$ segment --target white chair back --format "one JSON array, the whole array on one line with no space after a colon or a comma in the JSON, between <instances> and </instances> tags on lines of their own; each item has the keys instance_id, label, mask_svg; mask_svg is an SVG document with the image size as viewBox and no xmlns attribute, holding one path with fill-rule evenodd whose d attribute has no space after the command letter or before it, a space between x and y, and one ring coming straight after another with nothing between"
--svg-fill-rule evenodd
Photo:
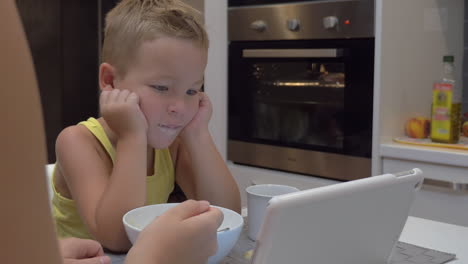
<instances>
[{"instance_id":1,"label":"white chair back","mask_svg":"<svg viewBox=\"0 0 468 264\"><path fill-rule=\"evenodd\" d=\"M46 172L46 177L48 190L49 198L50 203L52 200L53 195L52 182L52 176L55 165L56 164L48 164L45 166Z\"/></svg>"}]
</instances>

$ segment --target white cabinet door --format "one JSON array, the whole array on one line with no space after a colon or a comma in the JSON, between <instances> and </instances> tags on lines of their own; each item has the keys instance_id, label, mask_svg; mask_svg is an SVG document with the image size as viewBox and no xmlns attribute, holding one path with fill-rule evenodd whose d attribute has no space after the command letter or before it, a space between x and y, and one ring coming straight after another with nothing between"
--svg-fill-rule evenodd
<instances>
[{"instance_id":1,"label":"white cabinet door","mask_svg":"<svg viewBox=\"0 0 468 264\"><path fill-rule=\"evenodd\" d=\"M423 185L423 187L417 195L411 210L410 215L423 218L464 226L468 226L468 191L456 191L438 187ZM463 177L468 177L468 168L429 163L414 161L383 158L383 173L390 173L407 170L414 168L419 168L423 171L425 178L436 179L441 179L446 178L449 182L453 179L460 179Z\"/></svg>"}]
</instances>

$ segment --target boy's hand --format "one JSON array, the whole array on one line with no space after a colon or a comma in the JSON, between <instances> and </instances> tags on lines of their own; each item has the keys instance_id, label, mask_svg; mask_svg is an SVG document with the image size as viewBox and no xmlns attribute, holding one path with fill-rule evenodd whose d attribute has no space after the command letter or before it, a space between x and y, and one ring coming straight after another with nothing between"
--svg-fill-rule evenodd
<instances>
[{"instance_id":1,"label":"boy's hand","mask_svg":"<svg viewBox=\"0 0 468 264\"><path fill-rule=\"evenodd\" d=\"M210 100L206 93L200 92L199 108L195 116L183 130L181 133L181 136L184 141L189 139L189 137L196 137L202 135L204 133L208 133L208 124L211 118L213 109L212 110L212 105Z\"/></svg>"},{"instance_id":2,"label":"boy's hand","mask_svg":"<svg viewBox=\"0 0 468 264\"><path fill-rule=\"evenodd\" d=\"M87 239L69 238L59 239L59 244L64 264L109 264L112 262L108 256L105 256L101 245L96 241Z\"/></svg>"},{"instance_id":3,"label":"boy's hand","mask_svg":"<svg viewBox=\"0 0 468 264\"><path fill-rule=\"evenodd\" d=\"M100 98L100 108L102 117L103 117L108 125L116 135L120 138L141 133L142 133L146 136L148 125L146 119L139 106L139 96L136 94L127 90L112 89L110 86L103 89Z\"/></svg>"}]
</instances>

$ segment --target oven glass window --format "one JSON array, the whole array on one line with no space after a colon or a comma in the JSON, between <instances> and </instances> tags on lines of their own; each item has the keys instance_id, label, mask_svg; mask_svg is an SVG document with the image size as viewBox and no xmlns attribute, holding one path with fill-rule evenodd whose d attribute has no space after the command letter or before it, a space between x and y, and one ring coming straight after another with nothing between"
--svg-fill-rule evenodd
<instances>
[{"instance_id":1,"label":"oven glass window","mask_svg":"<svg viewBox=\"0 0 468 264\"><path fill-rule=\"evenodd\" d=\"M295 41L291 42L276 41L270 42L231 42L229 48L228 133L228 137L231 143L242 142L254 145L263 145L341 154L363 157L370 157L372 132L373 64L373 39L358 40Z\"/></svg>"},{"instance_id":2,"label":"oven glass window","mask_svg":"<svg viewBox=\"0 0 468 264\"><path fill-rule=\"evenodd\" d=\"M344 107L344 91L346 86L345 65L341 62L322 62L301 60L299 61L262 62L256 61L249 64L247 86L252 88L250 97L253 111L251 137L260 141L271 141L291 146L302 146L306 145L317 146L339 149L343 148L344 129L343 125Z\"/></svg>"}]
</instances>

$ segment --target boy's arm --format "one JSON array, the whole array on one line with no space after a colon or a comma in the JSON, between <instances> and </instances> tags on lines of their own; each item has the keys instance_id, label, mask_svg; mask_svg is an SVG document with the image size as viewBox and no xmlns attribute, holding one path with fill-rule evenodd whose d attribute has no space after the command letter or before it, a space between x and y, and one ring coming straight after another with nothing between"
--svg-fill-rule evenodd
<instances>
[{"instance_id":1,"label":"boy's arm","mask_svg":"<svg viewBox=\"0 0 468 264\"><path fill-rule=\"evenodd\" d=\"M194 137L180 143L178 147L178 153L176 163L176 180L186 195L189 199L206 200L215 205L221 206L235 211L240 213L240 196L237 184L218 151L208 131L205 135L194 135Z\"/></svg>"},{"instance_id":2,"label":"boy's arm","mask_svg":"<svg viewBox=\"0 0 468 264\"><path fill-rule=\"evenodd\" d=\"M124 251L129 249L131 245L126 235L121 219L126 212L134 208L144 205L146 194L145 180L146 170L146 139L141 141L137 138L122 139L118 141L116 149L116 159L113 170L111 164L107 165L94 146L90 142L91 135L84 134L80 129L87 129L80 126L67 128L59 135L56 146L58 163L60 171L65 177L66 182L81 218L93 237L107 248L114 251Z\"/></svg>"},{"instance_id":3,"label":"boy's arm","mask_svg":"<svg viewBox=\"0 0 468 264\"><path fill-rule=\"evenodd\" d=\"M212 114L212 105L209 98L204 92L199 92L199 108L196 114L180 135L180 143L177 149L176 172L176 180L188 198L200 200L208 200L210 203L231 209L240 213L240 196L237 184L233 178L220 154L217 150L208 128L208 124Z\"/></svg>"},{"instance_id":4,"label":"boy's arm","mask_svg":"<svg viewBox=\"0 0 468 264\"><path fill-rule=\"evenodd\" d=\"M147 142L147 127L146 120L141 111L138 104L138 98L135 94L125 90L107 88L102 91L100 99L101 112L107 124L111 128L117 139L116 148L116 159L113 164L100 155L96 146L94 137L87 129L80 125L65 130L59 135L56 146L59 168L64 176L72 196L76 203L79 214L90 232L103 246L114 251L125 251L129 249L130 245L123 226L122 217L127 211L144 205L146 198Z\"/></svg>"}]
</instances>

